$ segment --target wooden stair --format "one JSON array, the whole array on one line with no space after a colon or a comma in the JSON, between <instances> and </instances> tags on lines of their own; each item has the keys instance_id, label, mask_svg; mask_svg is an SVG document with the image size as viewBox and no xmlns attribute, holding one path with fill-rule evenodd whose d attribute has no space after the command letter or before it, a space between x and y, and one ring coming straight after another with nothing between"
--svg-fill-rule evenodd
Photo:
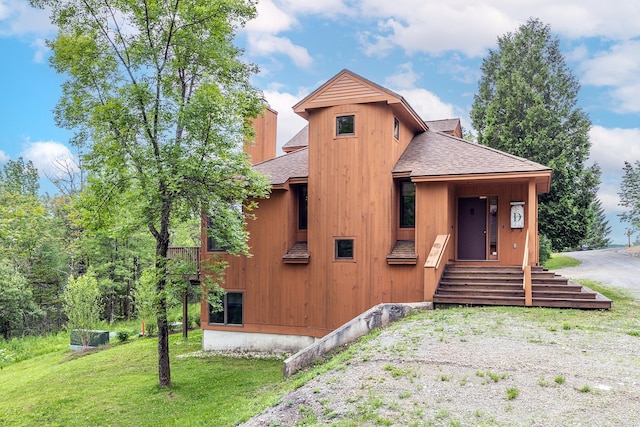
<instances>
[{"instance_id":1,"label":"wooden stair","mask_svg":"<svg viewBox=\"0 0 640 427\"><path fill-rule=\"evenodd\" d=\"M525 306L525 296L523 288L523 273L521 267L488 267L447 265L433 299L435 305L490 305ZM541 267L532 267L532 288L533 306L538 307L572 308L587 309L611 309L611 301L600 294Z\"/></svg>"}]
</instances>

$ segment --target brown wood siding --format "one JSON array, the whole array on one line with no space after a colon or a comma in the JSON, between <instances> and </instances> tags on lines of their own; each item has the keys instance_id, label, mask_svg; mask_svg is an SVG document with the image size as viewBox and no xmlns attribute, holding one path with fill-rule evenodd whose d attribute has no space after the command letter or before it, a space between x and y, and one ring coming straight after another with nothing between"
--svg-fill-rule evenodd
<instances>
[{"instance_id":1,"label":"brown wood siding","mask_svg":"<svg viewBox=\"0 0 640 427\"><path fill-rule=\"evenodd\" d=\"M250 156L252 164L254 164L276 157L276 143L277 121L277 113L273 110L266 108L264 113L253 120L253 124L255 133L254 141L245 145L244 150Z\"/></svg>"},{"instance_id":2,"label":"brown wood siding","mask_svg":"<svg viewBox=\"0 0 640 427\"><path fill-rule=\"evenodd\" d=\"M349 101L365 101L373 99L377 100L386 99L389 95L361 82L345 74L322 92L317 95L310 104L325 104L329 103L335 105Z\"/></svg>"}]
</instances>

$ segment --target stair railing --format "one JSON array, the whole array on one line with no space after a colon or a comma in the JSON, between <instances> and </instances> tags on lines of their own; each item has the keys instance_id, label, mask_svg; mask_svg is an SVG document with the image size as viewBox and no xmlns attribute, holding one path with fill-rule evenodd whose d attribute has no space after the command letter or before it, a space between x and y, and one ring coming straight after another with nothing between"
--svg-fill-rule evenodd
<instances>
[{"instance_id":1,"label":"stair railing","mask_svg":"<svg viewBox=\"0 0 640 427\"><path fill-rule=\"evenodd\" d=\"M447 247L450 236L451 235L448 234L444 235L437 235L435 240L424 265L424 295L425 301L432 301L433 296L440 281L444 268L440 269L440 264Z\"/></svg>"},{"instance_id":2,"label":"stair railing","mask_svg":"<svg viewBox=\"0 0 640 427\"><path fill-rule=\"evenodd\" d=\"M523 287L525 294L525 306L533 306L532 297L532 289L531 266L529 263L529 230L527 230L525 240L523 259L522 265L523 277Z\"/></svg>"}]
</instances>

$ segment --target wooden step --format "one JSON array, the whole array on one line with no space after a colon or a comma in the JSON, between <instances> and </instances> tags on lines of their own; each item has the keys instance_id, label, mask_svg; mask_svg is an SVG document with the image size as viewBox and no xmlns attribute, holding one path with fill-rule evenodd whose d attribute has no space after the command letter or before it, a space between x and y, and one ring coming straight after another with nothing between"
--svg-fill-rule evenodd
<instances>
[{"instance_id":1,"label":"wooden step","mask_svg":"<svg viewBox=\"0 0 640 427\"><path fill-rule=\"evenodd\" d=\"M447 265L433 299L435 304L457 305L492 305L525 306L525 296L523 288L523 280L524 276L521 268L517 266L495 267ZM543 307L581 308L588 309L610 309L611 301L601 295L573 282L568 279L535 265L532 269L532 289L533 305Z\"/></svg>"}]
</instances>

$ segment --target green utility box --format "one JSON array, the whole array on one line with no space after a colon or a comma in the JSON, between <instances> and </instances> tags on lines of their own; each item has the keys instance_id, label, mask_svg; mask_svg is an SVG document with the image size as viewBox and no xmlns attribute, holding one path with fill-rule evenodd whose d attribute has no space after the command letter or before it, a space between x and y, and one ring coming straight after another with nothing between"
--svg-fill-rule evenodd
<instances>
[{"instance_id":1,"label":"green utility box","mask_svg":"<svg viewBox=\"0 0 640 427\"><path fill-rule=\"evenodd\" d=\"M94 348L109 343L109 331L102 331L93 330L88 331L90 335L89 338L89 348ZM70 346L71 350L80 350L84 349L80 332L81 331L76 329L71 331Z\"/></svg>"}]
</instances>

